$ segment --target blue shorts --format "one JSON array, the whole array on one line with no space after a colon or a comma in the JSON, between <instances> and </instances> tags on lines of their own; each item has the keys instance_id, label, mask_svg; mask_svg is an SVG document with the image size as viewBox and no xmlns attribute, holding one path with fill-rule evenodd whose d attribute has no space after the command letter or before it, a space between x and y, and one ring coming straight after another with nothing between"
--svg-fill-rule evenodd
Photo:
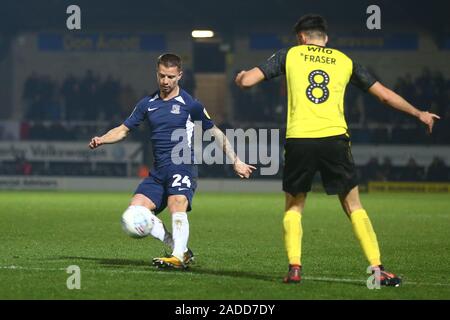
<instances>
[{"instance_id":1,"label":"blue shorts","mask_svg":"<svg viewBox=\"0 0 450 320\"><path fill-rule=\"evenodd\" d=\"M142 194L149 198L156 206L155 213L158 214L166 208L167 204L167 200L170 195L185 195L188 201L188 206L187 211L191 211L191 207L193 198L197 184L196 180L198 175L197 172L197 167L193 165L175 165L171 165L163 166L150 172L149 176L142 181L136 189L135 194Z\"/></svg>"}]
</instances>

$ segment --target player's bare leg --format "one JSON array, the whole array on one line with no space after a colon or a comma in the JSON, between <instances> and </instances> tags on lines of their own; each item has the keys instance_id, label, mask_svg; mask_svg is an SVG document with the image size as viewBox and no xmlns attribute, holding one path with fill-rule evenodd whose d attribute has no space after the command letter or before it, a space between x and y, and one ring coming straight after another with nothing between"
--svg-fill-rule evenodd
<instances>
[{"instance_id":1,"label":"player's bare leg","mask_svg":"<svg viewBox=\"0 0 450 320\"><path fill-rule=\"evenodd\" d=\"M345 212L350 219L351 220L354 232L361 245L363 251L372 268L372 272L378 277L381 285L392 286L399 286L402 280L396 275L385 270L381 262L380 252L376 235L374 231L370 220L360 201L358 186L355 187L345 194L339 195L340 202Z\"/></svg>"},{"instance_id":2,"label":"player's bare leg","mask_svg":"<svg viewBox=\"0 0 450 320\"><path fill-rule=\"evenodd\" d=\"M354 188L350 190L347 194L339 195L339 198L343 209L349 218L351 217L351 213L358 210L363 209L360 199L358 186L355 186Z\"/></svg>"},{"instance_id":3,"label":"player's bare leg","mask_svg":"<svg viewBox=\"0 0 450 320\"><path fill-rule=\"evenodd\" d=\"M187 259L192 259L193 254L187 247L189 235L189 224L186 211L187 211L188 203L186 196L182 195L173 195L168 197L168 208L172 216L172 225L173 241L174 245L172 255L169 257L157 258L153 259L153 264L162 268L173 268L182 269L186 268Z\"/></svg>"},{"instance_id":4,"label":"player's bare leg","mask_svg":"<svg viewBox=\"0 0 450 320\"><path fill-rule=\"evenodd\" d=\"M307 194L305 193L300 193L294 196L288 193L285 193L285 214L283 219L284 235L284 240L289 262L289 268L287 276L282 280L286 283L297 283L301 281L301 249L302 233L301 217L305 205Z\"/></svg>"}]
</instances>

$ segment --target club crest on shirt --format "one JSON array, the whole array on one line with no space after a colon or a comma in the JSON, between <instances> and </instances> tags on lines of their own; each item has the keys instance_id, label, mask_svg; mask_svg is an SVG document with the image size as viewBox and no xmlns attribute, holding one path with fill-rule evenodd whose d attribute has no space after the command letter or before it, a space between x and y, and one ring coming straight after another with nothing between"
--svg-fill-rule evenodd
<instances>
[{"instance_id":1,"label":"club crest on shirt","mask_svg":"<svg viewBox=\"0 0 450 320\"><path fill-rule=\"evenodd\" d=\"M180 114L180 105L176 104L172 105L172 108L171 113L176 114Z\"/></svg>"}]
</instances>

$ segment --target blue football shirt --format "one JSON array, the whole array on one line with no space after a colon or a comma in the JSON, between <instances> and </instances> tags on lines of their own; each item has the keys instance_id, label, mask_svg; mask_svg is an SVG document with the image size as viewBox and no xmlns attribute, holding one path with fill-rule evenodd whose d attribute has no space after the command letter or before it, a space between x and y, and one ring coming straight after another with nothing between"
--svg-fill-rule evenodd
<instances>
[{"instance_id":1,"label":"blue football shirt","mask_svg":"<svg viewBox=\"0 0 450 320\"><path fill-rule=\"evenodd\" d=\"M200 121L203 130L207 130L213 127L214 123L210 118L204 106L185 91L180 88L179 95L169 100L165 101L160 98L158 91L150 96L146 96L138 102L131 115L122 123L131 130L136 129L146 118L149 124L151 133L150 134L155 162L155 169L172 163L171 155L174 147L181 143L185 149L190 151L190 155L191 163L194 163L194 152L192 144L192 138L194 126L194 122ZM177 139L172 139L172 134L176 129L181 129L176 132L182 132L183 135Z\"/></svg>"}]
</instances>

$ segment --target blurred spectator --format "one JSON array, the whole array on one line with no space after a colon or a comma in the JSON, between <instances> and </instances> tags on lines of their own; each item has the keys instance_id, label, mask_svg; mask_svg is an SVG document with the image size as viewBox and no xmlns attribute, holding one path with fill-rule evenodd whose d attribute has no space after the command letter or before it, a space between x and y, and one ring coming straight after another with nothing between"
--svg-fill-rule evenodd
<instances>
[{"instance_id":1,"label":"blurred spectator","mask_svg":"<svg viewBox=\"0 0 450 320\"><path fill-rule=\"evenodd\" d=\"M32 164L23 156L16 156L15 160L16 166L16 174L21 175L31 175L32 173Z\"/></svg>"},{"instance_id":2,"label":"blurred spectator","mask_svg":"<svg viewBox=\"0 0 450 320\"><path fill-rule=\"evenodd\" d=\"M80 85L80 95L82 104L81 105L82 115L82 119L87 120L93 120L97 117L98 99L98 79L94 75L92 70L87 70L85 75L83 79L81 80Z\"/></svg>"},{"instance_id":3,"label":"blurred spectator","mask_svg":"<svg viewBox=\"0 0 450 320\"><path fill-rule=\"evenodd\" d=\"M126 85L120 92L119 96L120 116L121 119L127 118L131 113L138 100L138 99L133 89L130 85ZM108 118L111 119L113 118Z\"/></svg>"},{"instance_id":4,"label":"blurred spectator","mask_svg":"<svg viewBox=\"0 0 450 320\"><path fill-rule=\"evenodd\" d=\"M436 182L447 182L449 177L448 176L448 169L444 162L441 158L437 157L434 157L432 162L428 168L427 171L426 179L427 181Z\"/></svg>"},{"instance_id":5,"label":"blurred spectator","mask_svg":"<svg viewBox=\"0 0 450 320\"><path fill-rule=\"evenodd\" d=\"M25 101L28 105L34 100L34 98L39 92L38 93L39 87L38 89L39 83L39 79L35 71L32 72L32 73L27 79L24 84L23 95L23 97Z\"/></svg>"},{"instance_id":6,"label":"blurred spectator","mask_svg":"<svg viewBox=\"0 0 450 320\"><path fill-rule=\"evenodd\" d=\"M392 165L391 159L389 157L385 157L382 164L381 163L380 172L380 176L382 181L395 181L394 172Z\"/></svg>"},{"instance_id":7,"label":"blurred spectator","mask_svg":"<svg viewBox=\"0 0 450 320\"><path fill-rule=\"evenodd\" d=\"M111 120L113 116L117 114L121 115L121 100L124 95L128 95L127 98L130 99L130 91L132 94L132 90L130 86L121 87L120 82L116 80L109 74L105 81L103 84L99 84L98 102L99 111L101 119ZM133 107L136 102L136 100L132 102ZM135 98L134 97L131 93L131 98Z\"/></svg>"},{"instance_id":8,"label":"blurred spectator","mask_svg":"<svg viewBox=\"0 0 450 320\"><path fill-rule=\"evenodd\" d=\"M432 136L435 143L440 144L448 144L450 141L450 109L445 111L441 114L441 119L437 122L434 129L433 130L433 134Z\"/></svg>"},{"instance_id":9,"label":"blurred spectator","mask_svg":"<svg viewBox=\"0 0 450 320\"><path fill-rule=\"evenodd\" d=\"M424 168L419 166L416 162L414 158L410 158L406 167L401 168L400 180L405 181L423 181L425 175L424 174Z\"/></svg>"},{"instance_id":10,"label":"blurred spectator","mask_svg":"<svg viewBox=\"0 0 450 320\"><path fill-rule=\"evenodd\" d=\"M345 102L346 119L352 130L354 142L383 144L390 143L396 144L427 143L448 143L449 139L450 125L440 125L441 120L436 125L436 131L431 138L426 136L423 128L415 119L406 116L397 110L384 106L369 94L366 94L349 84L346 91ZM404 76L398 78L394 86L394 90L422 110L430 110L444 118L450 103L450 79L446 77L439 71L435 71L425 68L418 76L414 77L408 73ZM265 124L269 126L281 126L284 122L279 120L279 111L283 110L285 115L287 101L280 90L273 90L268 86L260 90L236 90L233 74L230 84L230 91L232 95L234 108L234 121L245 123L251 122ZM284 79L280 79L279 88L285 84Z\"/></svg>"},{"instance_id":11,"label":"blurred spectator","mask_svg":"<svg viewBox=\"0 0 450 320\"><path fill-rule=\"evenodd\" d=\"M25 82L24 87L23 97L27 107L25 118L33 120L59 120L61 114L60 105L57 104L58 93L56 84L51 79L49 76L39 76L34 73L32 73Z\"/></svg>"},{"instance_id":12,"label":"blurred spectator","mask_svg":"<svg viewBox=\"0 0 450 320\"><path fill-rule=\"evenodd\" d=\"M34 72L29 76L25 82L23 92L23 97L27 107L25 118L31 120L50 120L54 121L63 120L73 121L98 120L102 119L111 120L114 114L120 113L119 97L123 91L130 91L130 88L122 87L119 81L113 79L109 74L104 82L100 81L99 77L95 75L92 70L87 70L83 78L77 78L71 73L65 78L60 86L52 80L49 76L43 75L38 75Z\"/></svg>"},{"instance_id":13,"label":"blurred spectator","mask_svg":"<svg viewBox=\"0 0 450 320\"><path fill-rule=\"evenodd\" d=\"M423 110L432 110L443 118L437 122L432 137L424 135L424 128L416 121L391 108L383 106L369 94L365 94L351 85L348 88L345 99L345 110L348 123L352 133L352 141L356 143L401 144L448 144L450 140L450 86L450 78L440 72L424 69L416 78L408 73L397 79L394 88L400 94ZM66 138L75 137L84 137L84 131L75 132L69 122L78 121L96 121L117 122L116 117L123 119L129 115L139 98L131 86L121 84L120 80L114 79L112 75L108 75L103 80L91 70L87 70L81 78L70 74L59 84L49 77L32 72L25 82L23 88L23 98L27 107L25 119L40 122L49 120L55 122L65 119ZM281 78L277 81L263 83L256 89L242 91L234 84L234 74L229 84L229 88L232 99L234 119L229 119L231 127L244 127L250 125L262 128L275 127L284 130L287 107L285 79ZM37 140L44 140L49 138L47 125L35 123L30 125L29 138ZM181 87L195 92L195 77L191 70L185 69Z\"/></svg>"},{"instance_id":14,"label":"blurred spectator","mask_svg":"<svg viewBox=\"0 0 450 320\"><path fill-rule=\"evenodd\" d=\"M195 91L196 87L195 77L193 71L190 69L184 69L183 72L183 76L181 80L181 86L185 91L189 92L194 95L195 95Z\"/></svg>"},{"instance_id":15,"label":"blurred spectator","mask_svg":"<svg viewBox=\"0 0 450 320\"><path fill-rule=\"evenodd\" d=\"M363 175L367 180L368 181L377 181L381 180L379 178L381 170L377 157L372 157L365 166Z\"/></svg>"}]
</instances>

